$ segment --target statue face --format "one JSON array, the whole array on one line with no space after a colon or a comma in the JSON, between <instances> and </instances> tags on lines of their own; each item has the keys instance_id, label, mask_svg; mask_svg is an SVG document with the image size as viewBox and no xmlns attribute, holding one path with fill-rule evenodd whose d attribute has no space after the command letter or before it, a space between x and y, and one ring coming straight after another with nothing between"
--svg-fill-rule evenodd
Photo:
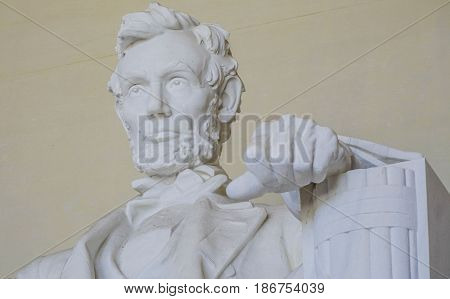
<instances>
[{"instance_id":1,"label":"statue face","mask_svg":"<svg viewBox=\"0 0 450 299\"><path fill-rule=\"evenodd\" d=\"M211 55L202 47L198 43L192 32L179 30L175 31L170 30L149 40L137 42L128 49L120 60L117 68L117 72L121 78L120 82L122 95L117 102L117 112L128 134L134 162L137 168L150 175L172 175L184 169L201 164L201 152L200 145L205 143L205 135L201 123L215 94L209 85L203 83L203 76Z\"/></svg>"}]
</instances>

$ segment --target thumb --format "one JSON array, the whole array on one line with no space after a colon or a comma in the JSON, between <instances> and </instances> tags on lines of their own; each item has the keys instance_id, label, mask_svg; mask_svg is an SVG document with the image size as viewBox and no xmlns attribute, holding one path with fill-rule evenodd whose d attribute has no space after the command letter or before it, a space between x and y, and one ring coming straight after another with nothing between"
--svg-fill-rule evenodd
<instances>
[{"instance_id":1,"label":"thumb","mask_svg":"<svg viewBox=\"0 0 450 299\"><path fill-rule=\"evenodd\" d=\"M267 188L261 184L255 175L248 171L243 174L235 179L227 186L226 191L228 197L233 200L240 201L246 201L263 195L268 192Z\"/></svg>"}]
</instances>

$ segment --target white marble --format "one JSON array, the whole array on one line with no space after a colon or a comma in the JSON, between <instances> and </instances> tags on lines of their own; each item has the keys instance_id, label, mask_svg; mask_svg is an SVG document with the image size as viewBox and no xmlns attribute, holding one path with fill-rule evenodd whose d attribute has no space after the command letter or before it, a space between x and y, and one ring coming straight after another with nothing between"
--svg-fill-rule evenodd
<instances>
[{"instance_id":1,"label":"white marble","mask_svg":"<svg viewBox=\"0 0 450 299\"><path fill-rule=\"evenodd\" d=\"M423 215L434 206L423 191L427 178L418 176L424 172L404 166L424 161L421 154L404 152L362 140L338 135L330 129L319 125L309 118L286 115L272 122L264 123L256 130L245 157L248 171L231 181L218 163L222 145L230 136L230 126L239 110L243 84L237 73L237 64L231 54L226 31L217 25L200 23L190 16L152 3L147 11L128 14L123 18L116 45L119 61L108 85L116 100L116 110L128 135L134 165L147 176L132 183L139 195L124 206L101 219L80 239L74 248L35 260L18 273L17 278L303 278L381 277L404 278L430 277L430 269L420 266L433 258L443 260L442 254L449 245L428 236L428 228L441 227L448 217L440 217L431 226ZM286 204L274 206L255 204L248 200L268 192L280 193ZM449 215L449 202L444 200L439 202L445 215ZM426 249L431 238L436 249L430 254ZM439 271L448 271L447 263Z\"/></svg>"},{"instance_id":2,"label":"white marble","mask_svg":"<svg viewBox=\"0 0 450 299\"><path fill-rule=\"evenodd\" d=\"M304 274L305 278L443 278L450 276L450 263L448 257L450 246L450 235L447 230L450 225L450 198L448 192L423 157L364 169L355 169L342 174L330 177L315 187L313 193L303 193L301 217L303 224L303 248ZM375 153L382 149L379 145L373 144ZM392 156L400 157L398 152ZM364 144L370 147L370 143Z\"/></svg>"}]
</instances>

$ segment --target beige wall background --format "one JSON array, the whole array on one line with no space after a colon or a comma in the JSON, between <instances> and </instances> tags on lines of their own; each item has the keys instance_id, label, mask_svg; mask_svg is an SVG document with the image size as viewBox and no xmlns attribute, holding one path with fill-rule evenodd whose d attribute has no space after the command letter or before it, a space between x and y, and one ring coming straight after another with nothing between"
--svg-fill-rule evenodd
<instances>
[{"instance_id":1,"label":"beige wall background","mask_svg":"<svg viewBox=\"0 0 450 299\"><path fill-rule=\"evenodd\" d=\"M333 128L340 134L363 138L401 149L424 153L446 186L450 188L450 131L450 4L443 0L301 0L166 0L161 3L179 10L188 12L202 21L222 24L230 32L233 53L240 63L240 73L248 89L243 98L242 111L265 114L299 94L293 101L275 112L282 113L311 114L319 123ZM106 90L106 84L116 60L114 50L115 36L123 14L146 9L148 0L118 1L96 0L0 0L0 212L0 275L5 275L56 245L90 223L135 195L129 183L140 176L132 166L125 135L115 115L112 98ZM232 178L245 170L240 158L240 142L233 141L230 147L234 161L223 165ZM75 235L57 248L67 247L77 239ZM236 123L233 129L238 139L240 124ZM265 199L275 199L277 195L268 195Z\"/></svg>"}]
</instances>

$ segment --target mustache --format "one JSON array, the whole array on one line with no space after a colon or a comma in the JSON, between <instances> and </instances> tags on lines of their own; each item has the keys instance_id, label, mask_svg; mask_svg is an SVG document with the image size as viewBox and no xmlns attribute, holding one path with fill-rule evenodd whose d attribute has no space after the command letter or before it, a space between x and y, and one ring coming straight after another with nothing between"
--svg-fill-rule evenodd
<instances>
[{"instance_id":1,"label":"mustache","mask_svg":"<svg viewBox=\"0 0 450 299\"><path fill-rule=\"evenodd\" d=\"M186 132L170 131L164 130L166 131L162 131L150 132L147 134L143 135L143 140L147 142L156 143L166 142L173 141L189 141L193 139L193 132L191 131Z\"/></svg>"}]
</instances>

